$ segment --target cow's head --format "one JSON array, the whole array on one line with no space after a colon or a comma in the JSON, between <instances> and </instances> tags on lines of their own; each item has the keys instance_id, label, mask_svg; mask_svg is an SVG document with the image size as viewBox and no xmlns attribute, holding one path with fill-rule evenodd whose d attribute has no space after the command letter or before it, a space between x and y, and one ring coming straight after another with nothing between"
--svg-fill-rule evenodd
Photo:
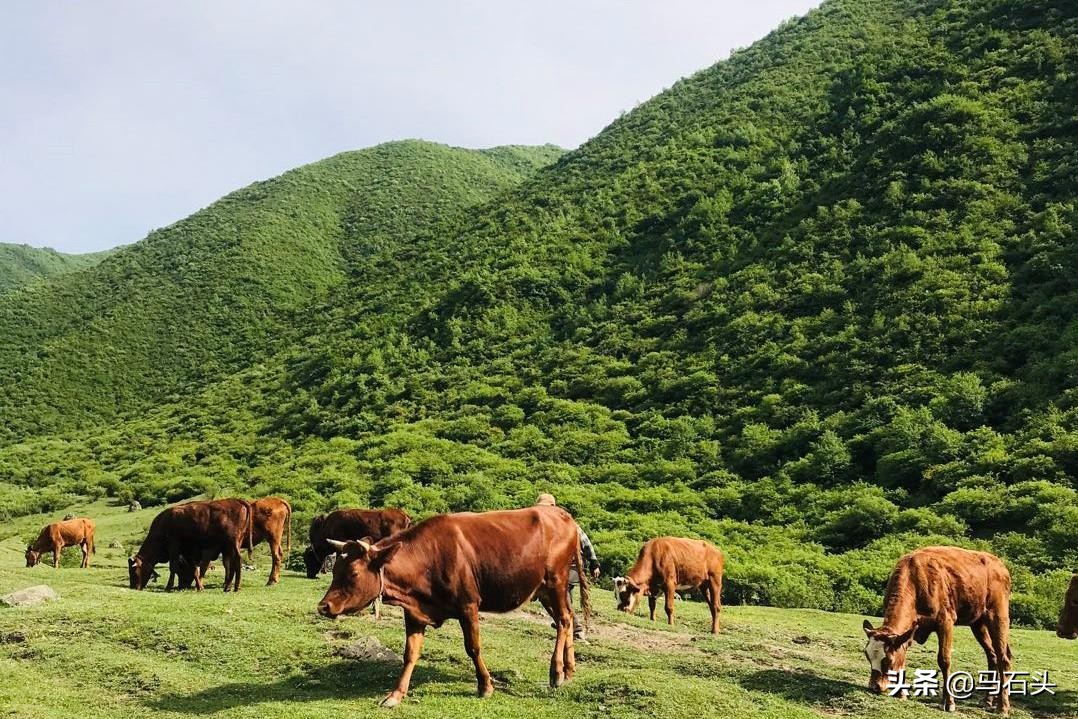
<instances>
[{"instance_id":1,"label":"cow's head","mask_svg":"<svg viewBox=\"0 0 1078 719\"><path fill-rule=\"evenodd\" d=\"M863 626L867 639L864 653L870 664L870 672L869 689L878 694L886 692L889 686L888 672L901 670L905 668L907 650L917 628L916 623L906 632L897 634L886 628L874 629L869 621L865 619Z\"/></svg>"},{"instance_id":2,"label":"cow's head","mask_svg":"<svg viewBox=\"0 0 1078 719\"><path fill-rule=\"evenodd\" d=\"M1057 635L1062 638L1072 640L1078 638L1078 572L1072 578L1067 592L1066 592L1057 627Z\"/></svg>"},{"instance_id":3,"label":"cow's head","mask_svg":"<svg viewBox=\"0 0 1078 719\"><path fill-rule=\"evenodd\" d=\"M38 564L40 560L41 553L28 546L25 553L26 567L32 567Z\"/></svg>"},{"instance_id":4,"label":"cow's head","mask_svg":"<svg viewBox=\"0 0 1078 719\"><path fill-rule=\"evenodd\" d=\"M644 588L629 577L614 577L614 591L617 602L617 609L627 613L633 613L635 610Z\"/></svg>"},{"instance_id":5,"label":"cow's head","mask_svg":"<svg viewBox=\"0 0 1078 719\"><path fill-rule=\"evenodd\" d=\"M129 575L129 585L131 589L143 590L151 578L155 574L153 566L146 562L141 555L137 554L128 559Z\"/></svg>"},{"instance_id":6,"label":"cow's head","mask_svg":"<svg viewBox=\"0 0 1078 719\"><path fill-rule=\"evenodd\" d=\"M308 546L304 551L303 556L306 572L306 576L311 579L317 578L324 565L324 558L320 558L312 546Z\"/></svg>"},{"instance_id":7,"label":"cow's head","mask_svg":"<svg viewBox=\"0 0 1078 719\"><path fill-rule=\"evenodd\" d=\"M333 567L333 578L329 588L318 606L318 612L328 618L359 612L372 603L380 594L383 588L381 570L400 548L402 543L396 542L383 547L374 546L370 537L357 541L340 542L329 539L332 546L337 549L339 556Z\"/></svg>"}]
</instances>

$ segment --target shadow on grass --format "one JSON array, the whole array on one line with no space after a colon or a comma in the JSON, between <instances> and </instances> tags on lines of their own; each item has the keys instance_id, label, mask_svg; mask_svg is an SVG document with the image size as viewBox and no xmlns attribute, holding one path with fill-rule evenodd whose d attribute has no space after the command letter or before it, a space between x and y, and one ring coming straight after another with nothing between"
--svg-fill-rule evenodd
<instances>
[{"instance_id":1,"label":"shadow on grass","mask_svg":"<svg viewBox=\"0 0 1078 719\"><path fill-rule=\"evenodd\" d=\"M786 671L775 669L768 669L751 673L740 679L739 684L746 689L778 695L788 700L816 705L832 703L837 700L865 695L869 692L864 686L847 681L833 679L801 671Z\"/></svg>"},{"instance_id":2,"label":"shadow on grass","mask_svg":"<svg viewBox=\"0 0 1078 719\"><path fill-rule=\"evenodd\" d=\"M380 661L339 661L281 678L275 681L256 681L224 684L189 693L166 693L147 698L143 703L148 707L156 710L195 715L212 714L238 707L274 702L295 702L329 700L347 700L369 698L374 704L395 686L401 669L400 663ZM474 680L471 672L448 674L434 667L424 667L421 662L416 668L412 678L412 686L438 681L461 682L461 692L475 693Z\"/></svg>"},{"instance_id":3,"label":"shadow on grass","mask_svg":"<svg viewBox=\"0 0 1078 719\"><path fill-rule=\"evenodd\" d=\"M1078 691L1070 690L1063 690L1056 688L1054 694L1042 693L1035 696L1011 696L1012 705L1026 710L1035 716L1058 716L1073 717L1078 716Z\"/></svg>"}]
</instances>

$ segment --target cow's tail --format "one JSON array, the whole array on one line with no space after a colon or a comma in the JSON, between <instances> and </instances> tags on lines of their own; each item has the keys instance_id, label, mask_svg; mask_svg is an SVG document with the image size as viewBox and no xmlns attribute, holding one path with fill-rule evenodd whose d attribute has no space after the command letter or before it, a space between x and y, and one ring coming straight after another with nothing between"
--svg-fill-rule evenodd
<instances>
[{"instance_id":1,"label":"cow's tail","mask_svg":"<svg viewBox=\"0 0 1078 719\"><path fill-rule=\"evenodd\" d=\"M292 507L286 500L285 502L288 512L286 531L286 554L291 552L292 522Z\"/></svg>"},{"instance_id":2,"label":"cow's tail","mask_svg":"<svg viewBox=\"0 0 1078 719\"><path fill-rule=\"evenodd\" d=\"M96 551L95 538L95 528L91 528L89 532L87 537L88 541L88 551L91 556L95 555Z\"/></svg>"},{"instance_id":3,"label":"cow's tail","mask_svg":"<svg viewBox=\"0 0 1078 719\"><path fill-rule=\"evenodd\" d=\"M581 543L578 533L576 540L576 554L575 561L578 575L580 592L580 604L583 616L584 628L590 630L590 621L592 613L592 609L590 599L590 591L588 577L588 573L584 566Z\"/></svg>"},{"instance_id":4,"label":"cow's tail","mask_svg":"<svg viewBox=\"0 0 1078 719\"><path fill-rule=\"evenodd\" d=\"M248 564L252 561L253 555L253 533L254 507L252 503L248 502L246 503L247 513L246 531L247 549Z\"/></svg>"}]
</instances>

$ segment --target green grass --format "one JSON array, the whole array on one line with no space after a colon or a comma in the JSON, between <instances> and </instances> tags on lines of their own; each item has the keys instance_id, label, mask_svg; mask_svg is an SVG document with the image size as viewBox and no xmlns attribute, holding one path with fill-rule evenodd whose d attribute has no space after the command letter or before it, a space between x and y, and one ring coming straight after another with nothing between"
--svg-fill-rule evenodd
<instances>
[{"instance_id":1,"label":"green grass","mask_svg":"<svg viewBox=\"0 0 1078 719\"><path fill-rule=\"evenodd\" d=\"M0 717L124 717L155 716L303 717L388 715L376 703L396 679L398 664L339 659L334 650L363 635L372 635L396 651L404 638L398 609L391 608L379 623L367 614L333 622L319 619L313 610L327 583L287 571L278 587L262 587L269 557L263 548L239 595L220 593L221 575L211 575L211 590L201 593L132 592L126 586L125 557L157 509L131 513L99 503L74 509L98 520L98 553L91 570L22 567L22 539L52 516L25 517L0 528L0 593L45 581L62 595L61 601L40 608L0 609ZM822 714L885 717L938 717L934 702L873 697L864 688L868 668L861 654L860 616L747 606L724 608L722 634L708 637L705 607L694 601L678 603L680 622L674 630L614 612L609 591L594 595L598 611L590 645L579 648L577 676L571 684L554 692L545 686L552 632L535 605L505 617L490 617L483 622L484 654L500 686L490 700L475 699L473 673L456 623L430 631L409 699L395 712L403 717L540 717L717 716L808 717ZM1045 631L1015 630L1014 647L1019 670L1052 669L1058 696L1015 701L1015 716L1075 716L1078 712L1078 647ZM958 633L955 668L978 671L984 661L971 635ZM911 667L934 667L935 649L932 642L911 652ZM958 705L965 716L987 716L972 699Z\"/></svg>"}]
</instances>

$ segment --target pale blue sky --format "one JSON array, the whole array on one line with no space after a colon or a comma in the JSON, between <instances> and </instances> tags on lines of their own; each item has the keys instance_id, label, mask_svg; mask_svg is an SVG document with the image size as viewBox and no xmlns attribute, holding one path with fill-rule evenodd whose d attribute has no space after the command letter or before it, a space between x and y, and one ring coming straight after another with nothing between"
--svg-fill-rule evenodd
<instances>
[{"instance_id":1,"label":"pale blue sky","mask_svg":"<svg viewBox=\"0 0 1078 719\"><path fill-rule=\"evenodd\" d=\"M513 143L578 146L627 109L761 37L786 18L806 13L818 0L691 1L687 0L549 0L545 2L284 2L276 0L144 2L34 0L3 5L0 38L0 241L49 246L68 252L90 251L137 241L151 229L170 224L236 188L335 153L395 139L418 137L471 148Z\"/></svg>"}]
</instances>

